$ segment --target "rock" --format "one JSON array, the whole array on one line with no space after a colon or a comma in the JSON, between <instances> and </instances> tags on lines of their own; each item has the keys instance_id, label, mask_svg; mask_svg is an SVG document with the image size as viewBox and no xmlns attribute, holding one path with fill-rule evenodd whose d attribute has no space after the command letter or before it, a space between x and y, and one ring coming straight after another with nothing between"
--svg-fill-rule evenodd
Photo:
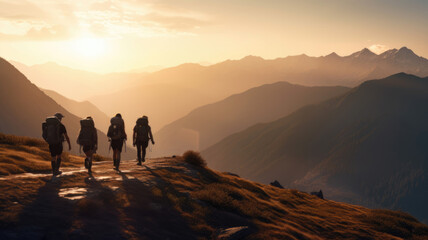
<instances>
[{"instance_id":1,"label":"rock","mask_svg":"<svg viewBox=\"0 0 428 240\"><path fill-rule=\"evenodd\" d=\"M236 177L241 177L239 175L234 173L228 172L223 172L223 174L224 174Z\"/></svg>"},{"instance_id":2,"label":"rock","mask_svg":"<svg viewBox=\"0 0 428 240\"><path fill-rule=\"evenodd\" d=\"M242 226L238 227L235 227L224 229L219 230L217 235L215 239L222 240L238 240L243 239L248 236L251 232L248 226Z\"/></svg>"},{"instance_id":3,"label":"rock","mask_svg":"<svg viewBox=\"0 0 428 240\"><path fill-rule=\"evenodd\" d=\"M318 191L320 192L312 192L309 194L314 195L320 198L320 199L324 199L322 190Z\"/></svg>"},{"instance_id":4,"label":"rock","mask_svg":"<svg viewBox=\"0 0 428 240\"><path fill-rule=\"evenodd\" d=\"M283 189L285 188L276 180L275 181L270 183L271 186L277 187Z\"/></svg>"}]
</instances>

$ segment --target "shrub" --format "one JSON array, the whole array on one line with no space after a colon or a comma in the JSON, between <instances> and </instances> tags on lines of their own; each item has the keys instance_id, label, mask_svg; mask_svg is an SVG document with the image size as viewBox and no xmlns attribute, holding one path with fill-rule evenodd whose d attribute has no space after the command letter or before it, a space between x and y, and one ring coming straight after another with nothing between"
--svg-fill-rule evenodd
<instances>
[{"instance_id":1,"label":"shrub","mask_svg":"<svg viewBox=\"0 0 428 240\"><path fill-rule=\"evenodd\" d=\"M110 159L105 157L97 154L94 154L92 159L96 162L103 161L112 160Z\"/></svg>"},{"instance_id":2,"label":"shrub","mask_svg":"<svg viewBox=\"0 0 428 240\"><path fill-rule=\"evenodd\" d=\"M202 157L199 152L192 151L188 151L183 154L184 161L195 166L201 167L205 167L207 165L206 162Z\"/></svg>"}]
</instances>

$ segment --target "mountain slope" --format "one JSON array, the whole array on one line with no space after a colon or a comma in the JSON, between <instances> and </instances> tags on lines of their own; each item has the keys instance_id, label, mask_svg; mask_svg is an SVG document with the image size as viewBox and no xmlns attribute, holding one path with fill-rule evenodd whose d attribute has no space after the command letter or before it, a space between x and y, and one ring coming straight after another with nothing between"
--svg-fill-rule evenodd
<instances>
[{"instance_id":1,"label":"mountain slope","mask_svg":"<svg viewBox=\"0 0 428 240\"><path fill-rule=\"evenodd\" d=\"M270 60L266 60L260 57L250 56L237 60L229 60L206 67L196 64L185 64L155 72L141 78L140 85L130 87L126 90L120 90L113 94L106 94L88 99L108 114L113 114L120 110L132 119L141 116L141 112L147 112L154 125L155 131L185 115L194 109L261 85L284 81L295 84L310 86L355 86L366 80L386 77L399 72L404 72L422 77L428 76L428 60L418 56L405 47L398 50L386 55L376 55L366 48L348 56L341 57L336 54L320 57L311 57L304 55L292 56ZM122 99L119 103L113 99Z\"/></svg>"},{"instance_id":2,"label":"mountain slope","mask_svg":"<svg viewBox=\"0 0 428 240\"><path fill-rule=\"evenodd\" d=\"M0 198L0 239L187 239L362 239L425 239L428 235L428 227L406 213L386 210L374 210L358 206L322 199L296 190L282 189L249 181L236 176L213 171L206 167L189 163L189 158L179 157L163 159L151 159L142 166L137 167L133 162L123 161L122 172L113 171L108 161L95 162L92 175L79 168L73 167L64 168L61 176L53 178L47 174L16 174L0 177L0 187L2 191ZM44 150L47 146L35 146L33 139L30 146L26 145L29 141L16 141L16 137L0 135L0 154L13 148L14 152L8 157L12 157L30 148ZM49 158L43 160L48 163ZM76 159L80 157L69 156Z\"/></svg>"},{"instance_id":3,"label":"mountain slope","mask_svg":"<svg viewBox=\"0 0 428 240\"><path fill-rule=\"evenodd\" d=\"M288 116L271 123L256 125L246 130L231 136L203 152L213 168L235 172L256 181L266 182L275 178L287 186L295 186L303 189L324 188L334 199L373 206L401 209L408 211L422 219L428 220L428 210L422 200L427 197L425 189L428 184L426 173L428 169L428 127L426 123L428 119L428 79L400 73L381 80L368 81L344 95L317 105L303 108Z\"/></svg>"},{"instance_id":4,"label":"mountain slope","mask_svg":"<svg viewBox=\"0 0 428 240\"><path fill-rule=\"evenodd\" d=\"M137 84L140 78L146 75L146 73L119 73L101 74L65 67L52 62L30 66L18 62L10 61L16 68L30 79L30 81L39 87L45 89L53 90L68 98L82 100L95 95L110 93L115 92L119 90L128 88Z\"/></svg>"},{"instance_id":5,"label":"mountain slope","mask_svg":"<svg viewBox=\"0 0 428 240\"><path fill-rule=\"evenodd\" d=\"M92 116L98 128L99 129L104 132L107 132L108 128L110 124L110 118L106 114L101 111L94 105L88 101L79 102L65 97L54 91L50 90L41 89L45 93L55 101L73 114L81 118L85 118L88 116Z\"/></svg>"},{"instance_id":6,"label":"mountain slope","mask_svg":"<svg viewBox=\"0 0 428 240\"><path fill-rule=\"evenodd\" d=\"M125 120L133 123L126 125L127 131L132 132L136 120L144 115L148 116L153 131L157 130L164 125L183 116L187 112L197 107L202 103L212 102L212 97L204 94L193 89L184 87L177 85L157 84L137 87L111 94L90 98L89 101L93 103L103 111L110 115L121 113Z\"/></svg>"},{"instance_id":7,"label":"mountain slope","mask_svg":"<svg viewBox=\"0 0 428 240\"><path fill-rule=\"evenodd\" d=\"M194 110L184 117L173 122L163 128L155 134L157 145L155 149L154 155L159 156L177 155L189 149L202 150L219 141L223 138L233 133L243 130L252 125L262 122L269 122L285 116L303 106L316 103L342 94L350 89L343 87L306 87L297 85L293 85L285 82L279 82L272 84L264 85L227 98L221 101L200 107Z\"/></svg>"},{"instance_id":8,"label":"mountain slope","mask_svg":"<svg viewBox=\"0 0 428 240\"><path fill-rule=\"evenodd\" d=\"M80 127L79 118L72 114L49 97L33 84L21 73L13 66L0 57L0 110L0 132L8 134L41 138L41 125L47 116L51 116L56 112L61 112L65 117L63 121L71 140L73 153L79 152L76 140ZM99 144L99 154L108 155L108 145L106 135L98 130ZM128 157L135 157L133 149L127 153Z\"/></svg>"}]
</instances>

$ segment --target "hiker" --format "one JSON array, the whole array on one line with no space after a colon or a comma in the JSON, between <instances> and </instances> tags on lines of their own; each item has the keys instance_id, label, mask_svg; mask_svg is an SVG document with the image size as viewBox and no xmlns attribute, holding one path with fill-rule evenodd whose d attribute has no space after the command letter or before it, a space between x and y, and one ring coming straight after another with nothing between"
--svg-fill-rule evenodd
<instances>
[{"instance_id":1,"label":"hiker","mask_svg":"<svg viewBox=\"0 0 428 240\"><path fill-rule=\"evenodd\" d=\"M146 150L150 139L153 145L155 144L151 130L151 128L148 124L148 118L147 116L143 116L142 118L137 119L136 124L133 130L133 146L138 148L137 149L137 157L138 161L137 165L142 165L142 162L145 162Z\"/></svg>"},{"instance_id":2,"label":"hiker","mask_svg":"<svg viewBox=\"0 0 428 240\"><path fill-rule=\"evenodd\" d=\"M49 145L49 149L52 158L51 162L52 170L54 176L61 174L61 171L59 170L61 163L61 155L63 151L63 147L64 137L67 142L69 147L69 151L71 150L71 146L69 136L68 138L67 132L65 126L60 122L64 116L60 113L55 113L55 115L50 117L46 118L46 121L42 125L42 134L43 138Z\"/></svg>"},{"instance_id":3,"label":"hiker","mask_svg":"<svg viewBox=\"0 0 428 240\"><path fill-rule=\"evenodd\" d=\"M77 140L77 144L79 144L86 156L84 164L86 169L88 169L88 173L91 173L92 161L93 154L95 154L97 149L97 131L95 127L94 120L89 115L87 118L80 120L81 129L78 136Z\"/></svg>"},{"instance_id":4,"label":"hiker","mask_svg":"<svg viewBox=\"0 0 428 240\"><path fill-rule=\"evenodd\" d=\"M114 169L118 171L119 170L120 160L120 154L121 154L124 141L126 141L127 137L125 130L124 121L120 113L118 113L117 115L110 120L111 124L108 130L107 136L108 136L110 142L110 146L113 150L113 159Z\"/></svg>"}]
</instances>

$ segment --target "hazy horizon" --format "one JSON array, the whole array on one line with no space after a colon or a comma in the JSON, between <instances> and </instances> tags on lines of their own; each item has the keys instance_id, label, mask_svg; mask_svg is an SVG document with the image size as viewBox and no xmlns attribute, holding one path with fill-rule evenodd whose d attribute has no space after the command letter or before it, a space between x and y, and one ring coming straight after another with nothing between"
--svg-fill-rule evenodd
<instances>
[{"instance_id":1,"label":"hazy horizon","mask_svg":"<svg viewBox=\"0 0 428 240\"><path fill-rule=\"evenodd\" d=\"M303 54L314 56L322 56L334 52L340 55L347 55L366 47L377 53L387 49L406 46L422 56L428 56L428 48L425 43L428 39L427 29L424 25L428 20L426 13L428 2L420 0L405 1L395 0L362 1L350 0L308 1L276 0L247 2L242 0L202 2L194 0L185 0L137 1L133 0L115 1L92 0L88 1L19 1L1 0L0 5L0 49L2 57L30 65L51 62L77 69L100 73L115 72L122 72L149 66L174 66L184 63L214 63L229 59L239 59L248 55L260 56L266 59Z\"/></svg>"},{"instance_id":2,"label":"hazy horizon","mask_svg":"<svg viewBox=\"0 0 428 240\"><path fill-rule=\"evenodd\" d=\"M239 58L233 59L224 59L217 62L184 62L169 66L152 65L146 66L142 66L122 71L100 72L95 71L88 69L80 68L76 68L72 66L64 65L53 61L49 61L40 63L31 64L27 64L23 62L17 61L14 59L7 59L8 61L20 63L26 65L27 67L31 67L43 65L54 64L59 66L66 67L71 69L89 72L99 74L129 73L153 73L164 69L176 67L185 64L197 64L203 66L210 66L224 62L229 60L236 61L250 56L263 58L261 59L266 60L272 60L296 56L305 55L309 57L323 57L333 53L337 54L341 57L345 57L362 50L366 48L377 55L379 55L390 50L396 49L398 50L405 47L413 51L413 49L407 46L396 47L392 47L387 49L381 49L379 52L379 46L374 45L372 46L367 46L362 49L358 49L354 51L349 54L343 55L338 54L337 51L334 51L324 55L315 56L304 53L299 54L295 55L279 56L271 58L265 58L261 56L253 55L245 55ZM416 52L415 54L419 56L424 58L428 58L428 56L423 56Z\"/></svg>"}]
</instances>

